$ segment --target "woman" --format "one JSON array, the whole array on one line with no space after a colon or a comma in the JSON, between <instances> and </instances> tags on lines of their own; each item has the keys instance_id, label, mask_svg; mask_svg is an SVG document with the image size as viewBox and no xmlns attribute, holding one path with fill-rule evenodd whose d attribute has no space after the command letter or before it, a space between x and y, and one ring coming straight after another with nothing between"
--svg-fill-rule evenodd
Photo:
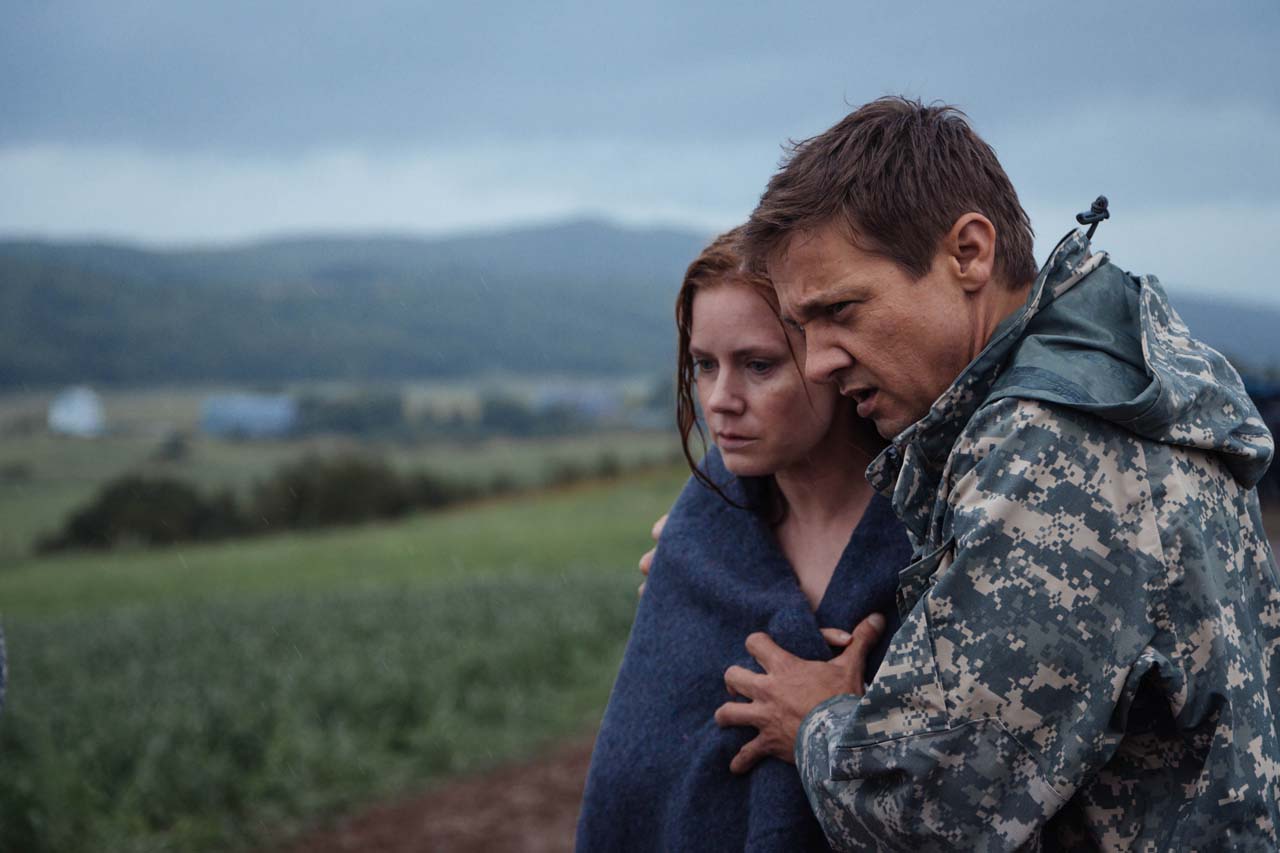
<instances>
[{"instance_id":1,"label":"woman","mask_svg":"<svg viewBox=\"0 0 1280 853\"><path fill-rule=\"evenodd\" d=\"M693 474L665 524L622 665L596 743L578 828L578 850L828 850L793 766L770 758L745 775L734 775L729 766L754 730L718 727L712 715L726 699L723 672L734 664L758 670L742 646L747 634L762 630L795 655L828 660L832 653L819 626L851 627L873 611L893 614L898 570L909 562L910 547L886 500L873 494L864 477L874 434L833 387L806 383L795 356L804 346L780 321L774 289L766 279L740 271L735 231L717 238L689 267L677 299L678 353L678 424ZM700 467L694 463L689 441L696 426L694 388L715 445Z\"/></svg>"}]
</instances>

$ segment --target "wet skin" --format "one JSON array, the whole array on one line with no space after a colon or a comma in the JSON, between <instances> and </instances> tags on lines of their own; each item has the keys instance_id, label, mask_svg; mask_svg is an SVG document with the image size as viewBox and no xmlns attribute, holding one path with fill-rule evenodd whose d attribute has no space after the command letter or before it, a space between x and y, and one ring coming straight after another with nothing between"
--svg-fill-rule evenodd
<instances>
[{"instance_id":1,"label":"wet skin","mask_svg":"<svg viewBox=\"0 0 1280 853\"><path fill-rule=\"evenodd\" d=\"M847 419L837 417L838 393L829 385L807 384L791 352L803 349L803 342L797 335L789 342L787 333L766 299L746 286L721 285L699 290L693 301L690 352L695 364L696 390L709 430L728 470L739 476L767 476L825 456L827 444L838 439L833 428Z\"/></svg>"}]
</instances>

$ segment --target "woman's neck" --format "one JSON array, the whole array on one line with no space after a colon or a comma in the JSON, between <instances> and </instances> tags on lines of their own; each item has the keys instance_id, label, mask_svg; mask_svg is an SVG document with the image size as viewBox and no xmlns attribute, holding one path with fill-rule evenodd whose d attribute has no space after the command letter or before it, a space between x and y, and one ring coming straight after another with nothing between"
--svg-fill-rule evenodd
<instances>
[{"instance_id":1,"label":"woman's neck","mask_svg":"<svg viewBox=\"0 0 1280 853\"><path fill-rule=\"evenodd\" d=\"M853 444L847 430L832 430L840 440L825 442L803 462L775 472L775 481L786 506L786 513L775 531L781 548L792 567L802 592L813 610L817 610L852 533L860 521L871 499L872 489L864 476L869 457ZM853 626L833 626L851 630Z\"/></svg>"},{"instance_id":2,"label":"woman's neck","mask_svg":"<svg viewBox=\"0 0 1280 853\"><path fill-rule=\"evenodd\" d=\"M829 442L832 446L819 448L808 458L775 473L775 481L787 507L787 515L806 528L843 524L852 513L860 517L870 497L872 489L865 477L865 470L870 461L869 455L847 441Z\"/></svg>"}]
</instances>

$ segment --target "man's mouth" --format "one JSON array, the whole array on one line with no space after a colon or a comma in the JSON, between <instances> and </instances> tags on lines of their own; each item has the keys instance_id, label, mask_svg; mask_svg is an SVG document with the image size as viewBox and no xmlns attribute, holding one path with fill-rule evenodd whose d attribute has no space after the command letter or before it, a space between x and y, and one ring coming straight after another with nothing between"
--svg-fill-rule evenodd
<instances>
[{"instance_id":1,"label":"man's mouth","mask_svg":"<svg viewBox=\"0 0 1280 853\"><path fill-rule=\"evenodd\" d=\"M842 389L842 394L854 400L857 406L858 416L865 418L869 418L874 410L876 399L878 395L878 389L872 386L860 386L846 389Z\"/></svg>"}]
</instances>

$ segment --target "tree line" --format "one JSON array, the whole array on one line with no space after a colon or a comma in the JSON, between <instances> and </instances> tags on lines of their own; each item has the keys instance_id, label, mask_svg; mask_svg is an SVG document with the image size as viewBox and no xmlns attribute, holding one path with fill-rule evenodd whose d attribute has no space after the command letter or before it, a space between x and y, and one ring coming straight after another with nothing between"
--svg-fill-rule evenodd
<instances>
[{"instance_id":1,"label":"tree line","mask_svg":"<svg viewBox=\"0 0 1280 853\"><path fill-rule=\"evenodd\" d=\"M421 471L401 474L381 458L355 453L327 456L309 455L280 467L272 476L255 484L246 498L238 499L229 491L206 493L178 478L128 473L105 483L86 504L70 513L59 530L38 540L37 551L48 552L72 549L107 549L123 546L157 547L184 542L203 542L294 530L306 530L401 517L411 513L436 510L466 501L594 479L614 478L630 470L675 462L675 458L645 459L626 464L617 454L605 451L592 461L554 461L537 485L525 485L512 475L500 473L484 483L462 483Z\"/></svg>"}]
</instances>

